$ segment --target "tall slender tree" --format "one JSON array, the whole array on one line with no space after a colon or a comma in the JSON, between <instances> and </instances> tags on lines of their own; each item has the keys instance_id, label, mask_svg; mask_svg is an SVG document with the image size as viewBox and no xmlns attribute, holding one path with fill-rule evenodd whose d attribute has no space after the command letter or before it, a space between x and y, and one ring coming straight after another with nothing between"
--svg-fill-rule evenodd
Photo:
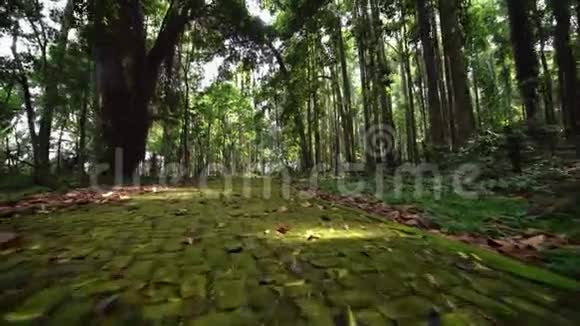
<instances>
[{"instance_id":1,"label":"tall slender tree","mask_svg":"<svg viewBox=\"0 0 580 326\"><path fill-rule=\"evenodd\" d=\"M463 42L459 19L460 4L458 0L439 0L439 6L444 50L446 58L450 61L449 67L453 93L453 102L456 140L459 146L463 145L473 133L475 129L475 122L472 103L467 74L467 66L463 49Z\"/></svg>"},{"instance_id":2,"label":"tall slender tree","mask_svg":"<svg viewBox=\"0 0 580 326\"><path fill-rule=\"evenodd\" d=\"M516 66L518 82L526 114L527 123L536 126L539 120L538 109L538 88L539 82L538 78L539 72L539 66L537 54L534 47L535 40L533 35L531 17L532 2L529 0L506 0L510 25L512 46Z\"/></svg>"}]
</instances>

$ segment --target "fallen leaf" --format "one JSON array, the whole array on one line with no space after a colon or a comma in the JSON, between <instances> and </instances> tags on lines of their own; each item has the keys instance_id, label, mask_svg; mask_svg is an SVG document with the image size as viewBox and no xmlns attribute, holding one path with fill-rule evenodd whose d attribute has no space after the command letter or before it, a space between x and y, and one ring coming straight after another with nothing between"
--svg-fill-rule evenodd
<instances>
[{"instance_id":1,"label":"fallen leaf","mask_svg":"<svg viewBox=\"0 0 580 326\"><path fill-rule=\"evenodd\" d=\"M525 245L534 249L539 250L542 245L546 242L546 236L542 234L521 241L521 243Z\"/></svg>"},{"instance_id":2,"label":"fallen leaf","mask_svg":"<svg viewBox=\"0 0 580 326\"><path fill-rule=\"evenodd\" d=\"M17 245L19 241L19 237L16 233L8 232L0 232L0 249L3 249L2 250L11 248Z\"/></svg>"},{"instance_id":3,"label":"fallen leaf","mask_svg":"<svg viewBox=\"0 0 580 326\"><path fill-rule=\"evenodd\" d=\"M115 193L112 191L102 194L103 199L104 198L108 198L114 195Z\"/></svg>"},{"instance_id":4,"label":"fallen leaf","mask_svg":"<svg viewBox=\"0 0 580 326\"><path fill-rule=\"evenodd\" d=\"M290 227L289 226L285 224L282 224L278 226L277 231L278 233L282 234L286 234L290 229Z\"/></svg>"},{"instance_id":5,"label":"fallen leaf","mask_svg":"<svg viewBox=\"0 0 580 326\"><path fill-rule=\"evenodd\" d=\"M184 208L177 210L174 215L177 216L183 216L187 214L188 212L188 210Z\"/></svg>"},{"instance_id":6,"label":"fallen leaf","mask_svg":"<svg viewBox=\"0 0 580 326\"><path fill-rule=\"evenodd\" d=\"M278 211L280 213L284 213L288 212L288 208L285 206L283 206L279 208Z\"/></svg>"}]
</instances>

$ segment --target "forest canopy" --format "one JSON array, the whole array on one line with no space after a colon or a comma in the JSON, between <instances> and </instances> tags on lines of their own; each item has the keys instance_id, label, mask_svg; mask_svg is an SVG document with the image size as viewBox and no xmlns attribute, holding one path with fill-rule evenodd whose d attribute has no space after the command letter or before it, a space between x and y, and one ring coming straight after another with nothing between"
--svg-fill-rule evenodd
<instances>
[{"instance_id":1,"label":"forest canopy","mask_svg":"<svg viewBox=\"0 0 580 326\"><path fill-rule=\"evenodd\" d=\"M177 165L185 177L196 177L214 163L236 172L265 173L280 164L297 172L318 168L337 173L347 163L363 163L365 171L392 170L403 163L437 162L447 155L475 146L484 135L516 129L538 140L549 136L577 147L580 130L580 98L577 63L580 58L580 2L565 0L322 0L310 1L274 0L190 0L20 1L8 0L0 4L0 37L3 50L0 59L0 167L3 174L32 174L38 183L49 183L53 175L85 176L101 162L115 167L115 157L122 153L122 174L156 175L170 164Z\"/></svg>"}]
</instances>

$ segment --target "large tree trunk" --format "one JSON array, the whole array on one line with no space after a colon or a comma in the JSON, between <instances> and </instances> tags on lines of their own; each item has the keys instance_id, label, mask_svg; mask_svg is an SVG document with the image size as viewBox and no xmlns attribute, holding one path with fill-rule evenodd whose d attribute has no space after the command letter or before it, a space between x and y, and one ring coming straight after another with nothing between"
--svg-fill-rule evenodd
<instances>
[{"instance_id":1,"label":"large tree trunk","mask_svg":"<svg viewBox=\"0 0 580 326\"><path fill-rule=\"evenodd\" d=\"M463 44L459 20L459 2L456 0L439 0L444 51L451 62L450 67L450 73L452 78L454 111L456 139L457 145L462 146L475 130L475 125L472 102L468 84L467 68L463 51Z\"/></svg>"},{"instance_id":2,"label":"large tree trunk","mask_svg":"<svg viewBox=\"0 0 580 326\"><path fill-rule=\"evenodd\" d=\"M531 4L529 0L507 0L508 14L511 28L511 39L516 67L517 73L517 77L525 109L527 122L532 126L538 124L538 76L539 72L537 55L534 48L534 40L530 18L530 14Z\"/></svg>"},{"instance_id":3,"label":"large tree trunk","mask_svg":"<svg viewBox=\"0 0 580 326\"><path fill-rule=\"evenodd\" d=\"M151 121L148 107L157 85L160 66L167 56L172 54L178 38L184 29L194 10L201 6L200 1L190 2L182 6L172 3L166 14L163 25L151 50L147 51L143 9L140 1L128 1L118 2L116 6L108 1L94 1L92 10L95 27L95 51L97 67L97 76L101 100L102 130L106 145L105 159L113 168L115 160L115 153L119 148L122 152L122 173L126 176L131 176L145 156L146 142ZM112 6L117 8L115 15L106 9Z\"/></svg>"},{"instance_id":4,"label":"large tree trunk","mask_svg":"<svg viewBox=\"0 0 580 326\"><path fill-rule=\"evenodd\" d=\"M444 124L443 120L439 86L438 84L439 76L434 38L436 37L435 32L430 20L432 10L431 5L429 0L416 0L417 17L423 49L423 59L425 63L429 109L429 140L431 144L436 147L445 146Z\"/></svg>"},{"instance_id":5,"label":"large tree trunk","mask_svg":"<svg viewBox=\"0 0 580 326\"><path fill-rule=\"evenodd\" d=\"M577 84L576 65L571 45L570 32L571 34L571 23L570 25L571 15L570 10L571 4L569 0L551 0L550 3L556 20L555 37L556 59L558 65L561 78L559 88L565 127L567 136L575 136L580 130L579 126L580 113L577 104Z\"/></svg>"}]
</instances>

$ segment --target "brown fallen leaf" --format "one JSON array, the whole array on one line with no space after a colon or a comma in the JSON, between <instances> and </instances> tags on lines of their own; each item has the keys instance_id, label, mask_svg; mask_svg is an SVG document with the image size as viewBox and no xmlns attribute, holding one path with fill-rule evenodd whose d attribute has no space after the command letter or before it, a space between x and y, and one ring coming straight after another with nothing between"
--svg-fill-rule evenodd
<instances>
[{"instance_id":1,"label":"brown fallen leaf","mask_svg":"<svg viewBox=\"0 0 580 326\"><path fill-rule=\"evenodd\" d=\"M521 241L521 243L527 246L537 250L541 249L541 247L546 241L546 236L542 234Z\"/></svg>"},{"instance_id":2,"label":"brown fallen leaf","mask_svg":"<svg viewBox=\"0 0 580 326\"><path fill-rule=\"evenodd\" d=\"M0 232L0 249L2 250L12 248L16 246L19 242L20 238L19 237L16 233L8 232Z\"/></svg>"},{"instance_id":3,"label":"brown fallen leaf","mask_svg":"<svg viewBox=\"0 0 580 326\"><path fill-rule=\"evenodd\" d=\"M277 229L277 232L281 234L286 234L290 229L290 227L286 224L280 224Z\"/></svg>"}]
</instances>

